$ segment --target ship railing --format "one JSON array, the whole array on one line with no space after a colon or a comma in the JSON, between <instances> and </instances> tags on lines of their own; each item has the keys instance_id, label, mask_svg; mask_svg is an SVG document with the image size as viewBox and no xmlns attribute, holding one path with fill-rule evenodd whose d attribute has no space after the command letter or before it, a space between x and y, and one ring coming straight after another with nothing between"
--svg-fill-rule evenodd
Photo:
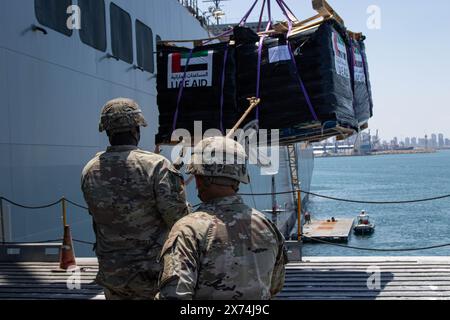
<instances>
[{"instance_id":1,"label":"ship railing","mask_svg":"<svg viewBox=\"0 0 450 320\"><path fill-rule=\"evenodd\" d=\"M328 196L301 190L293 190L291 191L268 193L262 193L238 194L242 196L269 196L293 193L297 193L299 199L301 199L301 193L329 200L351 203L383 205L388 205L409 204L436 201L450 198L450 194L443 195L419 199L410 200L380 201L364 200L346 199ZM0 197L0 230L2 234L2 238L0 244L12 244L5 241L5 231L3 207L3 203L6 202L12 205L26 209L32 210L49 208L61 204L63 221L63 225L67 225L66 208L67 203L77 207L89 211L88 207L85 206L63 197L57 201L45 205L33 206L20 204L4 197ZM334 243L314 238L307 237L301 233L301 228L299 227L298 230L298 241L301 251L301 246L302 238L310 240L315 242L333 246L337 246L349 249L356 250L383 252L397 252L420 251L442 248L446 247L450 247L450 243L438 244L434 244L418 248L377 248L359 247ZM301 226L301 201L299 201L297 209L298 209L298 222ZM93 245L95 243L81 240L73 239L74 242ZM39 241L39 243L59 241L60 239L55 240L49 240ZM192 207L197 207L197 205Z\"/></svg>"},{"instance_id":2,"label":"ship railing","mask_svg":"<svg viewBox=\"0 0 450 320\"><path fill-rule=\"evenodd\" d=\"M200 23L202 27L208 29L211 24L210 17L198 7L198 0L178 0L178 2L188 10L190 14L194 16Z\"/></svg>"}]
</instances>

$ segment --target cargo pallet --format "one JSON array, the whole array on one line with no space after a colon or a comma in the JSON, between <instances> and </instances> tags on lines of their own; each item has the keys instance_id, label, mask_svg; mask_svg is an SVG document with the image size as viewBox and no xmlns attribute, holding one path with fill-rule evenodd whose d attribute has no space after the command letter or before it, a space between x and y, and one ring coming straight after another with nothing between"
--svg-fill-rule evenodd
<instances>
[{"instance_id":1,"label":"cargo pallet","mask_svg":"<svg viewBox=\"0 0 450 320\"><path fill-rule=\"evenodd\" d=\"M335 122L330 122L323 125L320 123L310 125L299 128L292 128L282 129L280 133L280 144L283 145L301 142L306 142L313 143L318 142L334 137L338 140L343 140L352 136L357 133L356 129L343 126Z\"/></svg>"},{"instance_id":2,"label":"cargo pallet","mask_svg":"<svg viewBox=\"0 0 450 320\"><path fill-rule=\"evenodd\" d=\"M280 129L280 145L285 146L300 142L315 143L334 137L339 141L344 140L368 128L368 123L359 124L358 128L353 128L330 121L323 124L319 122L304 125L294 128ZM345 22L326 0L312 0L312 7L318 14L304 20L299 20L293 16L292 30L291 35L295 35L316 27L328 20L333 19L345 27ZM177 43L191 43L194 47L203 45L207 42L214 40L223 41L230 41L229 36L220 35L214 37L191 40L165 40L157 42L160 44L173 45ZM259 35L287 34L290 25L286 22L280 22L273 25L271 30L258 32ZM364 38L363 33L356 33L348 30L348 33L351 38L357 40ZM173 146L181 142L170 141L166 141L159 144L155 150L159 150L159 145L169 145Z\"/></svg>"}]
</instances>

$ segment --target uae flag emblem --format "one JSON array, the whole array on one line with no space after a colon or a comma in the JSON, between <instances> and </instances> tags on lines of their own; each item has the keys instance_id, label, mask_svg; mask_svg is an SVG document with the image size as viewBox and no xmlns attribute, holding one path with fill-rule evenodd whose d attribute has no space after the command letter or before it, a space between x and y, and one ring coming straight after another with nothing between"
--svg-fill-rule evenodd
<instances>
[{"instance_id":1,"label":"uae flag emblem","mask_svg":"<svg viewBox=\"0 0 450 320\"><path fill-rule=\"evenodd\" d=\"M192 53L190 59L189 58L190 53L177 53L169 54L168 59L168 88L179 88L184 77L184 87L206 87L212 85L212 75L213 51L200 51Z\"/></svg>"},{"instance_id":2,"label":"uae flag emblem","mask_svg":"<svg viewBox=\"0 0 450 320\"><path fill-rule=\"evenodd\" d=\"M350 74L347 56L347 49L344 41L340 35L336 31L332 31L332 45L334 53L335 59L335 65L336 73L341 76L346 77L344 78L350 79Z\"/></svg>"}]
</instances>

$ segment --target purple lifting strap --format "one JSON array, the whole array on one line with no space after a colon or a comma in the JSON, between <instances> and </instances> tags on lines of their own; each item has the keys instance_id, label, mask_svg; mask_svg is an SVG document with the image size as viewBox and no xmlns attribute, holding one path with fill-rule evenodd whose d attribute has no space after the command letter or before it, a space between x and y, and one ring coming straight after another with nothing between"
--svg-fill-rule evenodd
<instances>
[{"instance_id":1,"label":"purple lifting strap","mask_svg":"<svg viewBox=\"0 0 450 320\"><path fill-rule=\"evenodd\" d=\"M194 48L192 48L189 53L189 55L186 64L185 69L178 93L176 109L173 120L172 132L175 131L178 118L181 101L183 95L184 85L190 60L191 60ZM224 83L225 71L226 67L225 66L227 58L228 52L228 46L225 54L223 70L222 77L222 84L221 101L220 99L221 107L221 129L223 133L223 122L222 118L223 114L223 93ZM249 10L244 16L238 25L243 26L248 18L259 0L255 0L253 4ZM222 34L218 37L227 35L233 32L233 29L226 31ZM205 44L210 42L214 39L210 39L203 44Z\"/></svg>"},{"instance_id":2,"label":"purple lifting strap","mask_svg":"<svg viewBox=\"0 0 450 320\"><path fill-rule=\"evenodd\" d=\"M225 52L223 65L221 82L221 88L220 107L220 127L222 134L226 135L225 134L223 123L223 113L224 97L224 93L225 77L227 60L229 47L228 44Z\"/></svg>"},{"instance_id":3,"label":"purple lifting strap","mask_svg":"<svg viewBox=\"0 0 450 320\"><path fill-rule=\"evenodd\" d=\"M256 92L256 98L260 98L260 84L261 70L262 50L263 43L265 36L261 36L260 39L258 47L258 53L257 72ZM256 120L259 120L259 105L256 109Z\"/></svg>"},{"instance_id":4,"label":"purple lifting strap","mask_svg":"<svg viewBox=\"0 0 450 320\"><path fill-rule=\"evenodd\" d=\"M260 32L261 27L262 23L262 20L264 12L266 1L267 0L264 0L262 5L261 8L259 19L257 30L257 32Z\"/></svg>"},{"instance_id":5,"label":"purple lifting strap","mask_svg":"<svg viewBox=\"0 0 450 320\"><path fill-rule=\"evenodd\" d=\"M319 121L319 120L315 111L308 93L299 72L298 68L292 48L290 43L288 39L290 36L292 32L292 22L284 6L284 2L281 0L276 0L282 11L285 16L286 16L288 20L289 30L287 36L288 47L292 62L295 70L294 71L297 77L298 82L306 100L309 109L315 121Z\"/></svg>"},{"instance_id":6,"label":"purple lifting strap","mask_svg":"<svg viewBox=\"0 0 450 320\"><path fill-rule=\"evenodd\" d=\"M268 26L267 26L265 31L267 32L270 28L272 24L271 6L270 0L268 0L267 4L268 12L269 17Z\"/></svg>"},{"instance_id":7,"label":"purple lifting strap","mask_svg":"<svg viewBox=\"0 0 450 320\"><path fill-rule=\"evenodd\" d=\"M252 6L251 7L241 20L238 25L241 26L243 26L246 22L251 13L258 2L260 0L255 0Z\"/></svg>"},{"instance_id":8,"label":"purple lifting strap","mask_svg":"<svg viewBox=\"0 0 450 320\"><path fill-rule=\"evenodd\" d=\"M280 0L280 3L283 5L287 12L288 13L295 19L298 20L294 13L293 12L287 5L284 1L285 0Z\"/></svg>"},{"instance_id":9,"label":"purple lifting strap","mask_svg":"<svg viewBox=\"0 0 450 320\"><path fill-rule=\"evenodd\" d=\"M264 38L267 36L263 35L260 39L258 46L258 54L257 71L256 92L256 97L260 99L260 85L261 73L262 51L263 44ZM267 4L269 19L268 23L265 30L266 32L271 29L270 28L272 24L271 7L271 5L270 0L267 0ZM259 121L259 116L260 106L257 106L256 111L256 120Z\"/></svg>"},{"instance_id":10,"label":"purple lifting strap","mask_svg":"<svg viewBox=\"0 0 450 320\"><path fill-rule=\"evenodd\" d=\"M190 61L194 50L194 48L192 48L189 53L189 55L186 64L182 80L178 93L176 109L173 120L173 125L172 132L175 131L178 118L179 110L180 105L182 96L183 94L184 84L186 77L189 64Z\"/></svg>"}]
</instances>

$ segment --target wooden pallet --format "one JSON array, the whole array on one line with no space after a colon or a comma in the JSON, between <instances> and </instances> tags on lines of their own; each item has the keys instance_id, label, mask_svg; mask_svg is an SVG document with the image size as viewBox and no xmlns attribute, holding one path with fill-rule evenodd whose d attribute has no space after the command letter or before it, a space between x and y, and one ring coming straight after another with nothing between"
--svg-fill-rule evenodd
<instances>
[{"instance_id":1,"label":"wooden pallet","mask_svg":"<svg viewBox=\"0 0 450 320\"><path fill-rule=\"evenodd\" d=\"M312 0L312 4L313 8L318 14L304 20L300 21L294 21L292 24L292 29L291 34L292 36L309 30L318 26L329 19L333 19L345 27L345 22L337 12L330 6L326 0ZM281 22L273 25L271 30L264 31L257 34L261 35L286 34L289 30L289 26L288 22Z\"/></svg>"},{"instance_id":2,"label":"wooden pallet","mask_svg":"<svg viewBox=\"0 0 450 320\"><path fill-rule=\"evenodd\" d=\"M355 134L357 130L343 126L342 126L337 123L330 124L323 126L319 123L314 124L309 124L305 126L298 128L284 129L286 133L280 133L280 145L284 145L301 142L306 142L313 143L318 142L334 137L338 140L343 140Z\"/></svg>"}]
</instances>

